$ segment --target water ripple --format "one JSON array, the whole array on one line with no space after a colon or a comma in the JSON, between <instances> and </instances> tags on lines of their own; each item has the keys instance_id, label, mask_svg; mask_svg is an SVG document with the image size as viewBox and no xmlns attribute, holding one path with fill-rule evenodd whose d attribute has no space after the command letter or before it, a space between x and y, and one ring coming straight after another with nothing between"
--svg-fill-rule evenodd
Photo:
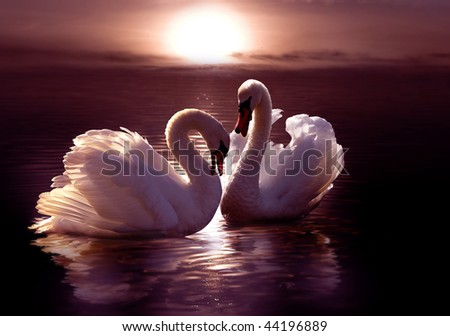
<instances>
[{"instance_id":1,"label":"water ripple","mask_svg":"<svg viewBox=\"0 0 450 336\"><path fill-rule=\"evenodd\" d=\"M69 236L56 234L37 239L34 243L47 253L51 254L54 261L65 269L67 282L74 288L73 294L77 299L90 304L112 304L121 305L133 303L146 307L154 313L182 315L189 314L246 314L271 313L280 303L280 292L284 295L283 304L296 302L300 297L302 301L315 300L332 295L340 281L340 268L334 251L329 244L329 238L318 232L305 232L299 226L230 228L217 218L203 231L184 239L116 240Z\"/></svg>"}]
</instances>

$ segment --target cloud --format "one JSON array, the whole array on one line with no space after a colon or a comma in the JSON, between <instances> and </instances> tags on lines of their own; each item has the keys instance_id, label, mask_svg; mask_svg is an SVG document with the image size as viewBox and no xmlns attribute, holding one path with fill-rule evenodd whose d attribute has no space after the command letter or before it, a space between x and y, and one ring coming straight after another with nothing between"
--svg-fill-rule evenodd
<instances>
[{"instance_id":1,"label":"cloud","mask_svg":"<svg viewBox=\"0 0 450 336\"><path fill-rule=\"evenodd\" d=\"M436 6L442 6L446 7L449 6L448 0L283 0L282 3L295 4L312 4L335 5L349 5L347 4L356 5L379 5L408 6L413 7ZM279 0L274 0L274 2L279 2Z\"/></svg>"},{"instance_id":2,"label":"cloud","mask_svg":"<svg viewBox=\"0 0 450 336\"><path fill-rule=\"evenodd\" d=\"M314 62L329 62L338 63L349 62L352 60L352 56L344 52L335 50L317 50L315 51L293 51L279 54L263 53L258 52L250 53L234 53L232 56L237 59L244 62L272 63L279 64L302 64Z\"/></svg>"},{"instance_id":3,"label":"cloud","mask_svg":"<svg viewBox=\"0 0 450 336\"><path fill-rule=\"evenodd\" d=\"M168 56L151 54L140 54L124 51L100 51L69 49L62 50L44 46L38 47L19 45L0 45L0 67L29 66L54 66L58 65L87 66L153 66L160 67L187 66L186 62L181 59ZM439 52L420 54L412 54L389 58L377 57L361 53L350 53L338 50L295 50L281 54L261 52L235 53L231 55L238 63L229 65L233 67L246 65L252 66L298 68L305 67L340 66L365 65L450 65L450 52Z\"/></svg>"},{"instance_id":4,"label":"cloud","mask_svg":"<svg viewBox=\"0 0 450 336\"><path fill-rule=\"evenodd\" d=\"M410 65L414 64L419 65L450 65L450 53L445 52L424 54L397 56L399 57L377 57L361 53L348 53L337 50L314 50L308 51L293 51L279 54L265 53L234 53L232 56L242 63L270 66L302 67L323 66L348 66L357 64L366 65Z\"/></svg>"},{"instance_id":5,"label":"cloud","mask_svg":"<svg viewBox=\"0 0 450 336\"><path fill-rule=\"evenodd\" d=\"M98 51L61 49L30 47L19 45L0 45L0 65L16 66L31 65L90 65L94 66L109 65L168 65L176 63L177 59L165 56L145 54L138 54L130 52L120 51Z\"/></svg>"}]
</instances>

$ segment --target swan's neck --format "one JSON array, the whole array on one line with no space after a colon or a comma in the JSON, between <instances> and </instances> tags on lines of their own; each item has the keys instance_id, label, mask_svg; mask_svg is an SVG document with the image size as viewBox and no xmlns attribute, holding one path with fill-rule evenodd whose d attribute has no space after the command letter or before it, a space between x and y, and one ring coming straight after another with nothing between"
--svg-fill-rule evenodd
<instances>
[{"instance_id":1,"label":"swan's neck","mask_svg":"<svg viewBox=\"0 0 450 336\"><path fill-rule=\"evenodd\" d=\"M192 130L198 131L207 143L211 140L212 134L217 127L218 121L208 114L199 110L193 109L186 109L173 116L169 121L166 128L166 135L167 145L188 176L189 181L185 185L189 201L183 203L184 206L189 207L194 206L196 211L186 210L191 216L184 225L184 234L196 232L204 227L205 217L209 221L213 216L219 204L222 190L219 177L216 175L212 175L208 162L202 158L200 154L196 149L193 142L189 138L189 132Z\"/></svg>"},{"instance_id":2,"label":"swan's neck","mask_svg":"<svg viewBox=\"0 0 450 336\"><path fill-rule=\"evenodd\" d=\"M270 135L272 126L272 106L271 99L268 92L264 91L264 94L261 100L260 104L258 104L253 112L253 118L254 120L252 128L250 131L249 138L248 142L246 146L246 150L258 150L262 155ZM244 160L248 160L248 158L244 156ZM261 161L262 156L258 156Z\"/></svg>"},{"instance_id":3,"label":"swan's neck","mask_svg":"<svg viewBox=\"0 0 450 336\"><path fill-rule=\"evenodd\" d=\"M253 173L252 176L258 181L261 162L267 142L269 138L272 126L271 118L272 110L272 105L270 96L266 89L265 91L264 89L261 101L256 107L253 113L253 124L250 130L249 139L245 147L238 169L242 174L242 170L248 171L247 170L251 169Z\"/></svg>"},{"instance_id":4,"label":"swan's neck","mask_svg":"<svg viewBox=\"0 0 450 336\"><path fill-rule=\"evenodd\" d=\"M253 112L253 124L250 130L249 139L242 154L229 186L229 192L239 198L247 204L251 203L255 204L260 201L259 178L261 163L264 153L265 147L270 135L272 125L271 121L272 105L270 97L268 92L264 91L262 99Z\"/></svg>"},{"instance_id":5,"label":"swan's neck","mask_svg":"<svg viewBox=\"0 0 450 336\"><path fill-rule=\"evenodd\" d=\"M211 180L215 178L218 180L217 176L212 176L209 164L202 157L195 147L193 142L189 139L189 132L192 130L197 130L203 136L210 120L205 118L203 114L194 110L186 110L186 113L179 114L175 120L171 119L168 124L166 130L166 138L168 146L174 156L186 173L192 185L208 187L209 184L213 184Z\"/></svg>"}]
</instances>

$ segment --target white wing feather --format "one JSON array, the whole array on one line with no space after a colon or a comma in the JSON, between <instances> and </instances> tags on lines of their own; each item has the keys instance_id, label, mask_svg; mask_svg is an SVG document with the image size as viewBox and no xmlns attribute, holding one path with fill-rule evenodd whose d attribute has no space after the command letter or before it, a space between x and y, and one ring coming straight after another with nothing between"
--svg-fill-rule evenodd
<instances>
[{"instance_id":1,"label":"white wing feather","mask_svg":"<svg viewBox=\"0 0 450 336\"><path fill-rule=\"evenodd\" d=\"M174 207L179 206L176 195L186 188L185 181L162 156L153 149L151 145L137 133L122 129L122 131L100 130L89 131L74 139L74 145L64 158L65 173L53 179L53 191L41 194L37 207L41 214L53 216L52 231L68 231L92 234L92 230L101 235L113 235L117 233L131 233L135 231L151 231L166 230L177 225L178 217ZM50 226L44 221L36 224L33 228L43 231ZM166 188L168 182L172 188Z\"/></svg>"},{"instance_id":2,"label":"white wing feather","mask_svg":"<svg viewBox=\"0 0 450 336\"><path fill-rule=\"evenodd\" d=\"M281 145L270 143L272 155L264 162L271 162L270 169L263 169L260 175L260 189L266 205L267 212L284 212L287 217L301 209L306 213L316 206L322 198L332 187L332 182L340 173L343 167L343 156L342 147L338 144L331 124L321 117L310 117L305 114L299 114L286 119L286 131L291 135L291 141L285 148ZM266 149L266 154L271 152Z\"/></svg>"}]
</instances>

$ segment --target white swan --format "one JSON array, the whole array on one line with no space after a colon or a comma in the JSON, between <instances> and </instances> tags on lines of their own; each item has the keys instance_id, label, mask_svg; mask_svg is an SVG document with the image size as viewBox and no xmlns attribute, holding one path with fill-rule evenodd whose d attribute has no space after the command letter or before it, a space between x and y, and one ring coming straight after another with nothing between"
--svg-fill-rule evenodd
<instances>
[{"instance_id":1,"label":"white swan","mask_svg":"<svg viewBox=\"0 0 450 336\"><path fill-rule=\"evenodd\" d=\"M229 146L229 136L220 122L210 115L194 108L177 112L169 121L165 132L168 147L186 172L187 179L180 176L164 157L157 153L147 141L138 134L122 128L122 131L100 130L91 130L75 138L73 147L64 157L64 174L53 178L52 191L41 194L37 204L38 212L51 217L39 221L30 227L40 233L45 232L71 233L105 237L133 235L184 236L198 232L209 223L218 208L222 191L219 177L215 173L217 163L220 175L224 158ZM202 135L211 151L212 167L201 156L188 137L189 130L196 130Z\"/></svg>"},{"instance_id":2,"label":"white swan","mask_svg":"<svg viewBox=\"0 0 450 336\"><path fill-rule=\"evenodd\" d=\"M236 159L231 154L235 148L245 146L239 160L233 164L227 163L227 167L233 166L232 174L227 183L221 203L221 210L225 219L232 222L255 221L294 220L302 218L318 205L322 198L332 187L332 183L344 167L342 146L337 144L332 125L320 117L310 117L306 114L294 115L286 120L286 131L290 134L292 139L286 147L268 141L272 125L281 115L281 110L273 110L270 94L264 84L256 80L247 80L238 89L239 114L235 132L231 137L232 141L229 160ZM237 139L239 132L244 137L250 132L248 142Z\"/></svg>"}]
</instances>

